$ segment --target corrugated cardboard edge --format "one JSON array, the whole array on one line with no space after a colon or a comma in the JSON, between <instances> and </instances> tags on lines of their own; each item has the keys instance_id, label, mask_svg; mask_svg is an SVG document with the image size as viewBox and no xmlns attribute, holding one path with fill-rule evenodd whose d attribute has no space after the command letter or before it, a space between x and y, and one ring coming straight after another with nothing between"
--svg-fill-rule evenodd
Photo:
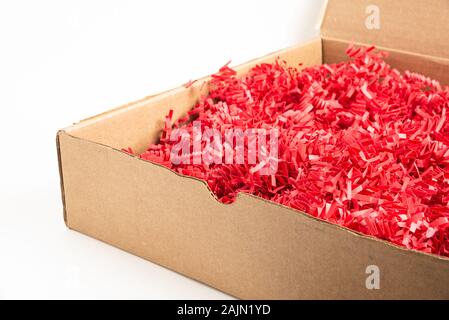
<instances>
[{"instance_id":1,"label":"corrugated cardboard edge","mask_svg":"<svg viewBox=\"0 0 449 320\"><path fill-rule=\"evenodd\" d=\"M64 221L67 227L69 228L67 221L67 212L66 205L65 190L64 186L63 169L62 158L60 144L60 136L66 132L63 130L61 130L57 132L56 139L57 152L60 183L61 195L63 210L63 215Z\"/></svg>"},{"instance_id":2,"label":"corrugated cardboard edge","mask_svg":"<svg viewBox=\"0 0 449 320\"><path fill-rule=\"evenodd\" d=\"M238 192L234 202L229 204L225 204L219 201L206 182L198 178L181 174L170 169L156 162L144 160L139 157L110 146L86 139L80 138L61 130L57 135L66 135L71 138L76 139L96 145L125 155L139 161L160 167L172 174L177 176L181 179L189 179L201 184L209 196L213 198L219 205L226 206L232 206L243 197L248 197L253 198L268 204L277 206L287 210L288 214L299 214L303 216L307 219L313 220L341 230L349 233L359 238L369 241L380 243L393 249L401 254L410 255L417 255L429 257L429 258L449 263L449 257L440 256L416 250L406 248L402 246L380 239L373 237L334 223L318 218L296 209L244 192Z\"/></svg>"}]
</instances>

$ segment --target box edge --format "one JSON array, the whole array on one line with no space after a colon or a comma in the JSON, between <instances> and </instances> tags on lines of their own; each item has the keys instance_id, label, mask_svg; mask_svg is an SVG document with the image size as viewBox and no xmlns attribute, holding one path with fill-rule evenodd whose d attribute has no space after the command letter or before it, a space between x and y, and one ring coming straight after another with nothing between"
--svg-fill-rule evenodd
<instances>
[{"instance_id":1,"label":"box edge","mask_svg":"<svg viewBox=\"0 0 449 320\"><path fill-rule=\"evenodd\" d=\"M63 217L65 225L69 228L67 217L67 212L65 194L65 190L63 174L62 154L61 149L61 143L60 139L62 135L66 133L64 130L58 130L57 134L56 135L56 144L57 150L58 164L60 183L60 187L61 197L63 209Z\"/></svg>"}]
</instances>

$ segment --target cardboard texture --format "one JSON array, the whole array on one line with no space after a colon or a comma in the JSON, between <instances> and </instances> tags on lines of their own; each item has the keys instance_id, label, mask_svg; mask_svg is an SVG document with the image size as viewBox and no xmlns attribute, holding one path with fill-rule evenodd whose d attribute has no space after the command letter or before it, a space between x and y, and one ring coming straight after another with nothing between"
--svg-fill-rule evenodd
<instances>
[{"instance_id":1,"label":"cardboard texture","mask_svg":"<svg viewBox=\"0 0 449 320\"><path fill-rule=\"evenodd\" d=\"M323 38L332 38L364 43L374 44L378 46L388 48L441 58L449 58L449 43L447 39L449 31L449 24L447 20L449 16L449 2L445 0L374 0L329 0L321 30ZM378 15L380 19L379 28L368 29L366 23L371 14Z\"/></svg>"},{"instance_id":2,"label":"cardboard texture","mask_svg":"<svg viewBox=\"0 0 449 320\"><path fill-rule=\"evenodd\" d=\"M138 152L144 151L149 143L157 141L164 118L170 108L175 110L175 119L186 113L197 101L204 78L188 89L183 87L141 100L86 120L58 132L57 140L65 221L68 227L154 262L240 298L249 299L382 299L449 298L449 259L401 248L383 241L361 235L339 226L327 223L292 209L245 194L239 194L235 203L227 205L218 202L203 181L178 175L166 168L120 151L126 145ZM399 68L421 72L448 83L449 63L444 57L448 48L442 38L448 33L442 19L438 29L432 29L434 33L431 40L425 39L396 42L396 33L382 31L374 36L343 21L349 18L354 24L359 13L363 25L366 1L330 0L323 23L323 37L252 61L237 68L241 75L257 63L270 62L279 57L294 65L302 61L305 66L341 61L346 47L353 37L356 42L379 44L391 53L390 62ZM386 17L384 26L394 28L394 15L400 15L403 22L416 17L406 7L398 11L396 0L394 5L387 1L369 1L369 5L379 3ZM366 270L371 264L380 268L380 290L368 290L365 284L367 277ZM421 9L420 15L425 17L424 1L406 1ZM435 1L440 13L448 9L446 1ZM412 34L417 37L425 34L403 29L404 39ZM422 19L426 28L429 22Z\"/></svg>"}]
</instances>

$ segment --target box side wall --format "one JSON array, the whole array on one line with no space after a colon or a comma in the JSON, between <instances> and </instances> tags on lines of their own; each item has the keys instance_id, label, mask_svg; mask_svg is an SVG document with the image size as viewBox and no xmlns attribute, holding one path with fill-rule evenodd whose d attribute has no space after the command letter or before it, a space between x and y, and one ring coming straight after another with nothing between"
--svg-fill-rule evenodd
<instances>
[{"instance_id":1,"label":"box side wall","mask_svg":"<svg viewBox=\"0 0 449 320\"><path fill-rule=\"evenodd\" d=\"M189 88L181 87L140 101L84 121L66 130L72 135L85 139L117 148L132 147L135 152L143 152L149 144L157 141L160 131L163 127L164 120L170 109L174 110L174 120L186 114L197 102L201 94L207 93L206 88L202 83L209 78L205 78L198 81ZM249 62L235 68L240 75L246 73L252 67L259 63L272 62L279 58L286 61L290 65L297 65L301 62L306 66L321 64L321 40L318 38L310 42L277 52Z\"/></svg>"},{"instance_id":2,"label":"box side wall","mask_svg":"<svg viewBox=\"0 0 449 320\"><path fill-rule=\"evenodd\" d=\"M378 46L444 58L449 58L449 44L447 40L449 31L449 0L434 0L430 1L422 0L329 0L321 29L322 36L328 38L335 38L350 41L373 44Z\"/></svg>"},{"instance_id":3,"label":"box side wall","mask_svg":"<svg viewBox=\"0 0 449 320\"><path fill-rule=\"evenodd\" d=\"M111 148L61 133L60 143L64 175L68 227L198 280L237 297L249 299L313 299L430 298L449 298L449 264L446 260L397 248L379 241L357 235L337 226L320 221L296 211L241 193L234 204L226 205L217 202L203 183L192 178L182 177L167 169L141 160ZM381 290L367 290L365 284L367 276L366 268L371 265L379 266Z\"/></svg>"},{"instance_id":4,"label":"box side wall","mask_svg":"<svg viewBox=\"0 0 449 320\"><path fill-rule=\"evenodd\" d=\"M388 52L388 56L386 60L390 65L402 72L407 70L419 73L431 78L439 81L443 85L449 85L449 59L437 58L404 51L395 50L390 48L378 47L379 50ZM337 63L348 60L345 52L347 48L352 42L339 39L323 38L323 59L324 63ZM372 44L354 43L357 45L370 45Z\"/></svg>"}]
</instances>

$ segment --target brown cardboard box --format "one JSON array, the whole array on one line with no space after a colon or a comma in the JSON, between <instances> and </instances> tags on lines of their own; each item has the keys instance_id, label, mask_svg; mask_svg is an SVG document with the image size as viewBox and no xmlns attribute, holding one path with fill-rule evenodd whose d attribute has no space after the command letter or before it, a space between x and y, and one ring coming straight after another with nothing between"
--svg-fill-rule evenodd
<instances>
[{"instance_id":1,"label":"brown cardboard box","mask_svg":"<svg viewBox=\"0 0 449 320\"><path fill-rule=\"evenodd\" d=\"M57 139L65 222L69 228L83 233L198 280L237 297L253 299L334 299L449 298L449 259L404 249L319 220L295 210L245 194L239 194L235 203L227 205L218 202L203 181L179 175L159 165L144 161L120 151L122 147L131 146L136 152L144 151L149 143L157 141L164 117L174 107L176 118L186 113L198 100L202 80L187 89L183 87L141 100L86 120L58 132ZM292 64L303 62L304 66L341 61L344 57L344 50L350 42L376 44L379 48L390 52L390 63L399 68L420 72L437 79L445 84L449 84L449 25L446 20L449 15L449 2L445 0L426 1L422 0L330 0L324 15L321 37L314 40L247 63L237 68L241 75L257 63L272 61L279 57ZM368 290L366 286L367 266L378 265L380 273L380 290ZM380 29L368 29L365 23L374 9L368 5L376 5L380 14Z\"/></svg>"}]
</instances>

